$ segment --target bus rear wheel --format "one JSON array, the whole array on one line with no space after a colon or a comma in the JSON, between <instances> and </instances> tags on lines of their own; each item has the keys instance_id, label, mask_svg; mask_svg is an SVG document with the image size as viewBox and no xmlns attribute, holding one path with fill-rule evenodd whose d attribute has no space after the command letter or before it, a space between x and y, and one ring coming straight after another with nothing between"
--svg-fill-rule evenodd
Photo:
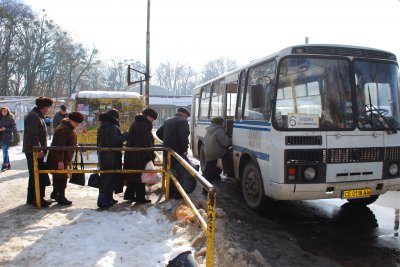
<instances>
[{"instance_id":1,"label":"bus rear wheel","mask_svg":"<svg viewBox=\"0 0 400 267\"><path fill-rule=\"evenodd\" d=\"M267 205L267 199L265 195L264 190L261 174L257 165L253 161L249 161L246 165L244 169L241 183L242 187L242 192L246 205L251 209L257 211L262 211Z\"/></svg>"},{"instance_id":2,"label":"bus rear wheel","mask_svg":"<svg viewBox=\"0 0 400 267\"><path fill-rule=\"evenodd\" d=\"M348 199L346 200L350 203L362 205L369 205L373 203L378 199L379 195L374 195L367 198L360 198L352 199Z\"/></svg>"}]
</instances>

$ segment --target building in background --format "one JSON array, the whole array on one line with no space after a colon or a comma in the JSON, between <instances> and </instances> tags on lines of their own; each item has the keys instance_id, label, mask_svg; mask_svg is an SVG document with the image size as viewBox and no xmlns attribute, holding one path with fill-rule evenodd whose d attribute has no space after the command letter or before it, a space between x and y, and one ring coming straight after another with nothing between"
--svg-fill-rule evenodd
<instances>
[{"instance_id":1,"label":"building in background","mask_svg":"<svg viewBox=\"0 0 400 267\"><path fill-rule=\"evenodd\" d=\"M178 96L173 94L173 93L162 87L153 85L150 85L150 90L149 88L150 94L149 103L150 107L157 111L159 115L157 119L154 123L154 127L157 128L163 124L165 120L174 115L179 107L184 107L190 110L192 102L192 96ZM137 86L132 86L128 87L128 91L140 93L140 85L135 85ZM142 89L144 94L144 86Z\"/></svg>"}]
</instances>

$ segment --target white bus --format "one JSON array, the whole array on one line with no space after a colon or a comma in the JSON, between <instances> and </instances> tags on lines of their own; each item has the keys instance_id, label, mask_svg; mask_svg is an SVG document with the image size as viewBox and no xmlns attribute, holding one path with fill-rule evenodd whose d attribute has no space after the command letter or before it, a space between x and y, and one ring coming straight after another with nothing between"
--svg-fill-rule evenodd
<instances>
[{"instance_id":1,"label":"white bus","mask_svg":"<svg viewBox=\"0 0 400 267\"><path fill-rule=\"evenodd\" d=\"M370 48L336 45L300 45L287 48L211 80L195 88L192 105L191 146L194 155L200 159L202 170L205 166L204 151L204 135L212 117L220 116L224 118L226 130L232 137L232 167L226 172L240 182L245 202L251 209L260 210L266 206L268 199L283 200L300 200L338 198L367 205L375 201L379 195L387 191L400 190L400 137L398 133L400 119L398 77L398 64L395 55L389 52Z\"/></svg>"}]
</instances>

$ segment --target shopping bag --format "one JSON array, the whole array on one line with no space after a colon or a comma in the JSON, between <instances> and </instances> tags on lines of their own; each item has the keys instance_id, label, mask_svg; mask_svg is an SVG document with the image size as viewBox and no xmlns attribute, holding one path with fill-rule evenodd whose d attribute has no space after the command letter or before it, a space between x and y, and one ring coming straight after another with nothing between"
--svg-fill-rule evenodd
<instances>
[{"instance_id":1,"label":"shopping bag","mask_svg":"<svg viewBox=\"0 0 400 267\"><path fill-rule=\"evenodd\" d=\"M160 181L160 177L158 173L142 173L141 178L142 183L149 184L155 184L159 182ZM145 170L155 170L155 169L154 165L152 161L149 161L146 165Z\"/></svg>"},{"instance_id":2,"label":"shopping bag","mask_svg":"<svg viewBox=\"0 0 400 267\"><path fill-rule=\"evenodd\" d=\"M188 194L192 193L195 189L196 187L197 181L190 172L186 170L186 168L179 162L175 164L175 165L171 171L171 172L176 178L179 183L187 194ZM176 187L174 183L171 182L170 187L170 197L174 198L175 199L180 199L183 197L182 196ZM182 156L183 159L191 165L194 169L198 171L199 169L199 165L195 164L186 156Z\"/></svg>"},{"instance_id":3,"label":"shopping bag","mask_svg":"<svg viewBox=\"0 0 400 267\"><path fill-rule=\"evenodd\" d=\"M94 173L90 175L89 178L88 182L88 186L96 188L99 188L100 179L100 175L98 173Z\"/></svg>"},{"instance_id":4,"label":"shopping bag","mask_svg":"<svg viewBox=\"0 0 400 267\"><path fill-rule=\"evenodd\" d=\"M69 183L71 183L83 186L85 185L85 174L83 173L73 173L70 178ZM76 152L75 157L73 163L73 170L78 170L78 164L77 162L78 152ZM80 151L80 158L81 160L80 165L80 169L83 170L84 170L83 157L82 151Z\"/></svg>"}]
</instances>

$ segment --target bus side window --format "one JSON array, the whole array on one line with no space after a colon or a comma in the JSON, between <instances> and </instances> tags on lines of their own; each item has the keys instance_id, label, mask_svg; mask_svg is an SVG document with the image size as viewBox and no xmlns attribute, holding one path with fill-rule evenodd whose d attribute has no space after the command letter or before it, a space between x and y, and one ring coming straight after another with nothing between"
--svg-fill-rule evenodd
<instances>
[{"instance_id":1,"label":"bus side window","mask_svg":"<svg viewBox=\"0 0 400 267\"><path fill-rule=\"evenodd\" d=\"M245 86L246 76L246 71L242 71L240 75L240 81L238 89L237 100L237 105L236 120L240 120L242 118L243 108L243 98Z\"/></svg>"},{"instance_id":2,"label":"bus side window","mask_svg":"<svg viewBox=\"0 0 400 267\"><path fill-rule=\"evenodd\" d=\"M202 88L200 96L199 113L199 119L202 120L207 120L209 117L210 99L211 99L210 95L211 89L211 85L209 84Z\"/></svg>"}]
</instances>

